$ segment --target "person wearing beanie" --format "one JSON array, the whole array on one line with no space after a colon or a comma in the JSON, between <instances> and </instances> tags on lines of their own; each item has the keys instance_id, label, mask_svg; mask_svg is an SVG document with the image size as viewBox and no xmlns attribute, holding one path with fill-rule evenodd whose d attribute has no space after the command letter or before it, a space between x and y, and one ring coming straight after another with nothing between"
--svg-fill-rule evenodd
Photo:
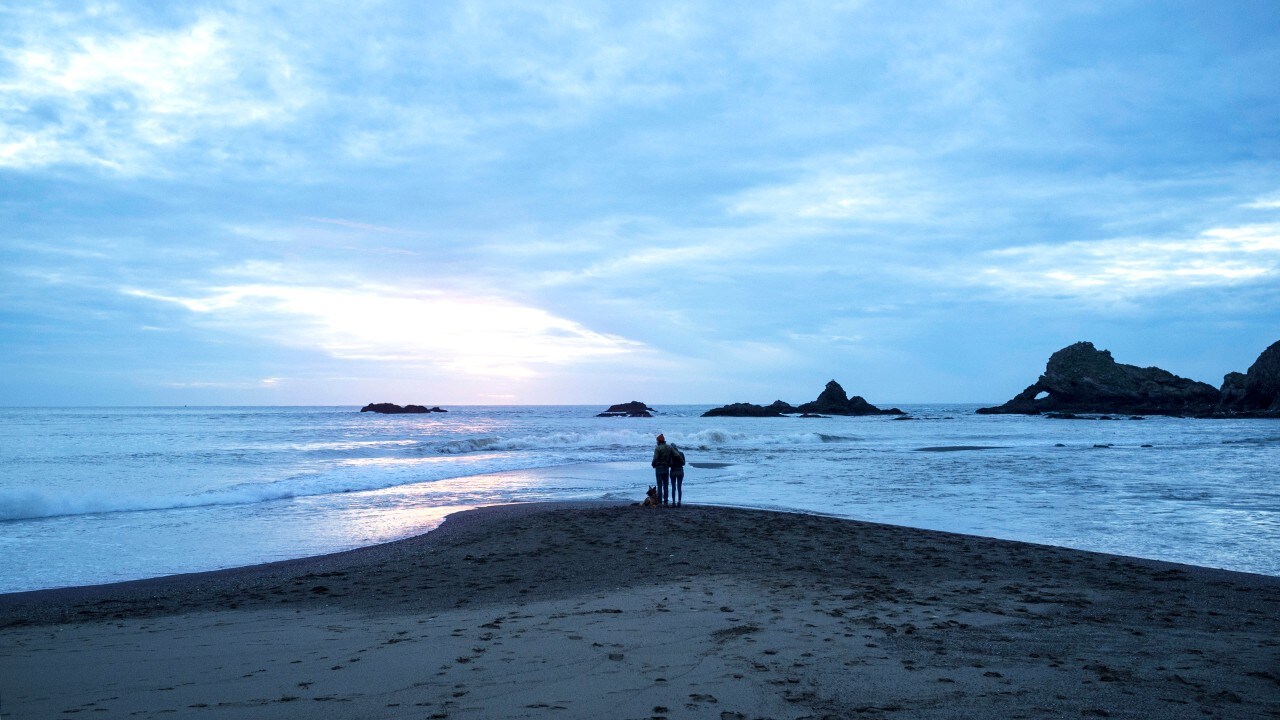
<instances>
[{"instance_id":1,"label":"person wearing beanie","mask_svg":"<svg viewBox=\"0 0 1280 720\"><path fill-rule=\"evenodd\" d=\"M667 444L664 435L659 434L656 439L657 444L655 448L651 465L654 469L662 506L668 506L671 501L669 483L669 477L673 454L672 446Z\"/></svg>"}]
</instances>

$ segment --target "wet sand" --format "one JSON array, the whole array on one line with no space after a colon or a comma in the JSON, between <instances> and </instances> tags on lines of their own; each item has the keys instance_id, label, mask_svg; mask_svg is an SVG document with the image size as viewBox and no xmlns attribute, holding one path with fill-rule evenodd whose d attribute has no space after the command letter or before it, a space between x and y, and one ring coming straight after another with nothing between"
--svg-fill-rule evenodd
<instances>
[{"instance_id":1,"label":"wet sand","mask_svg":"<svg viewBox=\"0 0 1280 720\"><path fill-rule=\"evenodd\" d=\"M1280 579L989 539L804 515L694 506L668 511L616 505L562 503L495 507L460 513L428 535L346 553L232 570L112 585L0 596L0 718L102 717L321 718L973 718L977 717L1280 718Z\"/></svg>"}]
</instances>

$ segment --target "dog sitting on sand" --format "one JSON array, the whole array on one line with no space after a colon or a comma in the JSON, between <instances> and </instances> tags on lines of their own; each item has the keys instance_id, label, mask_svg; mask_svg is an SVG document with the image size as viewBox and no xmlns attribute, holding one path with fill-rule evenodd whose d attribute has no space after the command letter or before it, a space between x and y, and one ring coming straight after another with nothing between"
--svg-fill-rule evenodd
<instances>
[{"instance_id":1,"label":"dog sitting on sand","mask_svg":"<svg viewBox=\"0 0 1280 720\"><path fill-rule=\"evenodd\" d=\"M648 508L656 508L661 506L660 498L659 497L656 486L650 486L642 506Z\"/></svg>"}]
</instances>

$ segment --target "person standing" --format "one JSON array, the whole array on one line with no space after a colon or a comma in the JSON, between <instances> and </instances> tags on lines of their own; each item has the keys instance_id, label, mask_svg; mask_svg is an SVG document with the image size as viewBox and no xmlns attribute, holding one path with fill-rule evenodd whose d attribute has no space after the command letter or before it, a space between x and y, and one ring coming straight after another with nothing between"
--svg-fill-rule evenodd
<instances>
[{"instance_id":1,"label":"person standing","mask_svg":"<svg viewBox=\"0 0 1280 720\"><path fill-rule=\"evenodd\" d=\"M673 506L680 507L682 504L682 486L684 475L685 455L678 447L673 444L669 444L671 451L671 460L669 476L671 489L672 500Z\"/></svg>"},{"instance_id":2,"label":"person standing","mask_svg":"<svg viewBox=\"0 0 1280 720\"><path fill-rule=\"evenodd\" d=\"M667 444L663 434L659 434L656 439L657 444L655 448L651 465L654 469L662 505L667 507L669 503L669 487L670 471L673 457L672 446Z\"/></svg>"}]
</instances>

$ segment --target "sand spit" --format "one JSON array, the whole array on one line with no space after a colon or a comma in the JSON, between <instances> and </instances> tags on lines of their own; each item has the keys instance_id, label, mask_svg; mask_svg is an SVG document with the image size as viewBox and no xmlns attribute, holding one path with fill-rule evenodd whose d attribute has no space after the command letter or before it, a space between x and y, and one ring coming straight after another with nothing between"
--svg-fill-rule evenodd
<instances>
[{"instance_id":1,"label":"sand spit","mask_svg":"<svg viewBox=\"0 0 1280 720\"><path fill-rule=\"evenodd\" d=\"M989 539L804 515L694 506L673 510L643 510L632 506L548 504L487 508L454 515L439 529L422 537L319 558L134 583L0 596L0 718L72 717L349 718L969 718L973 717L1268 718L1280 717L1280 579Z\"/></svg>"}]
</instances>

